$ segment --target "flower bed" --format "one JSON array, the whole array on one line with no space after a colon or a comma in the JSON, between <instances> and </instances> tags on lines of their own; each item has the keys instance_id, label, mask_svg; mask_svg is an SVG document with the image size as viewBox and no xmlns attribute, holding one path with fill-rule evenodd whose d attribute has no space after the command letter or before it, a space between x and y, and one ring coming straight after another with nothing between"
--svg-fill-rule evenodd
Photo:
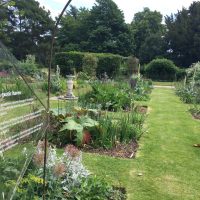
<instances>
[{"instance_id":1,"label":"flower bed","mask_svg":"<svg viewBox=\"0 0 200 200\"><path fill-rule=\"evenodd\" d=\"M73 200L84 199L94 199L117 200L122 200L126 199L125 191L121 188L114 187L110 185L103 180L91 175L89 171L83 166L82 161L82 154L75 146L71 145L67 145L62 155L57 153L57 151L54 147L50 146L48 148L47 161L46 178L46 182L45 182L47 190L46 194L46 198L54 200L57 199L69 199ZM43 192L43 185L44 181L43 178L44 146L44 142L40 141L37 146L36 152L33 156L33 160L28 169L25 175L20 182L18 186L15 194L13 199L38 199L42 198ZM9 191L15 187L16 183L16 179L19 174L13 175L8 176L7 172L9 172L4 168L9 168L17 171L16 165L9 160L1 158L0 168L2 168L2 173L0 178L1 182L5 183L3 187L4 197L5 199L9 198Z\"/></svg>"}]
</instances>

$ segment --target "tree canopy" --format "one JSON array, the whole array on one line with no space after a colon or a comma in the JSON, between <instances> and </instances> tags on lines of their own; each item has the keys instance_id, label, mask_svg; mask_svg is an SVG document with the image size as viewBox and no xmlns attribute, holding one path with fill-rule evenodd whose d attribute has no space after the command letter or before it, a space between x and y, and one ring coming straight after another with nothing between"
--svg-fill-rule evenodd
<instances>
[{"instance_id":1,"label":"tree canopy","mask_svg":"<svg viewBox=\"0 0 200 200\"><path fill-rule=\"evenodd\" d=\"M15 56L19 59L23 59L29 54L35 54L39 62L45 63L47 57L46 53L48 50L49 40L51 36L51 33L53 22L52 18L50 16L50 12L46 12L44 8L40 7L38 2L34 0L13 0L11 5L6 5L3 7L1 7L2 11L0 15L4 15L2 17L4 20L4 24L1 25L0 35L1 37L0 39L11 49Z\"/></svg>"},{"instance_id":2,"label":"tree canopy","mask_svg":"<svg viewBox=\"0 0 200 200\"><path fill-rule=\"evenodd\" d=\"M156 11L152 11L151 12L149 8L144 8L144 10L135 14L132 22L131 25L136 48L135 49L135 55L140 59L142 63L147 63L149 62L156 57L161 56L164 54L164 36L166 31L165 27L162 23L162 19L163 17L161 13Z\"/></svg>"},{"instance_id":3,"label":"tree canopy","mask_svg":"<svg viewBox=\"0 0 200 200\"><path fill-rule=\"evenodd\" d=\"M72 6L67 14L63 17L59 34L58 40L61 48L65 50L79 50L84 51L114 53L124 55L130 55L133 51L133 44L130 30L125 22L123 13L112 0L97 0L95 4L90 11L84 8L78 9Z\"/></svg>"},{"instance_id":4,"label":"tree canopy","mask_svg":"<svg viewBox=\"0 0 200 200\"><path fill-rule=\"evenodd\" d=\"M168 45L168 49L169 57L173 60L174 60L177 65L184 67L189 67L191 64L200 60L200 26L200 2L193 2L189 8L189 9L184 8L176 14L170 16L166 16L165 21L168 29L166 37Z\"/></svg>"}]
</instances>

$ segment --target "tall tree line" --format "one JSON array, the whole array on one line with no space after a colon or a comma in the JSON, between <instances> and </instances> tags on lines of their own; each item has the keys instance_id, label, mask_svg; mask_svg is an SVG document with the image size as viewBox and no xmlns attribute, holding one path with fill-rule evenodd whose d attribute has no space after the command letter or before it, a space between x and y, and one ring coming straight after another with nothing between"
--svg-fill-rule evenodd
<instances>
[{"instance_id":1,"label":"tall tree line","mask_svg":"<svg viewBox=\"0 0 200 200\"><path fill-rule=\"evenodd\" d=\"M58 51L69 51L74 50L78 51L99 52L113 53L125 56L133 55L139 58L142 64L147 63L153 59L159 57L164 57L172 59L179 67L187 67L192 63L200 60L200 2L193 2L188 9L184 8L176 13L165 17L165 23L163 23L163 17L161 13L157 11L152 11L148 8L144 8L144 10L135 14L130 24L125 23L124 14L112 0L97 0L91 9L71 7L63 17L59 28L56 47ZM50 13L40 6L36 0L12 0L10 4L6 4L6 0L0 0L0 38L11 50L18 59L24 59L27 54L35 54L38 61L43 64L47 64L51 33L54 21L51 17Z\"/></svg>"}]
</instances>

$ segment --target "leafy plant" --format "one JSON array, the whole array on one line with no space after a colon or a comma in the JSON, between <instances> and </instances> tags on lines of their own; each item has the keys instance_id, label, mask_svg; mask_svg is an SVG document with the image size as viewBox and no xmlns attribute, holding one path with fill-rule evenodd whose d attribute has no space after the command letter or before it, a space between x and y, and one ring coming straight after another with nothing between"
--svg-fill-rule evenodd
<instances>
[{"instance_id":1,"label":"leafy plant","mask_svg":"<svg viewBox=\"0 0 200 200\"><path fill-rule=\"evenodd\" d=\"M115 111L129 109L133 106L133 91L130 90L130 88L123 88L118 85L119 84L113 83L106 83L96 82L92 84L92 91L88 93L79 100L82 102L87 102L92 103L98 105L100 105L103 110Z\"/></svg>"},{"instance_id":2,"label":"leafy plant","mask_svg":"<svg viewBox=\"0 0 200 200\"><path fill-rule=\"evenodd\" d=\"M72 117L67 117L63 120L61 121L63 124L61 130L60 128L60 132L64 132L70 136L70 140L71 139L75 138L76 142L77 145L80 146L82 145L84 137L84 131L94 127L97 126L98 126L98 122L92 119L88 116L74 116Z\"/></svg>"},{"instance_id":3,"label":"leafy plant","mask_svg":"<svg viewBox=\"0 0 200 200\"><path fill-rule=\"evenodd\" d=\"M186 76L184 82L180 83L176 85L176 94L180 97L182 101L186 103L190 103L199 104L200 102L200 80L199 82L200 74L200 63L198 62L194 64L190 67L190 68L186 70Z\"/></svg>"},{"instance_id":4,"label":"leafy plant","mask_svg":"<svg viewBox=\"0 0 200 200\"><path fill-rule=\"evenodd\" d=\"M96 177L90 177L88 178L83 180L82 186L78 188L79 187L73 189L70 194L69 199L71 200L88 199L93 200L97 199L112 200L125 200L126 198L126 194L125 194L121 191L111 186L106 182Z\"/></svg>"},{"instance_id":5,"label":"leafy plant","mask_svg":"<svg viewBox=\"0 0 200 200\"><path fill-rule=\"evenodd\" d=\"M40 72L37 65L35 60L35 56L31 55L27 55L26 60L21 62L19 65L20 72L25 75L28 75L34 77L35 75L40 73Z\"/></svg>"},{"instance_id":6,"label":"leafy plant","mask_svg":"<svg viewBox=\"0 0 200 200\"><path fill-rule=\"evenodd\" d=\"M110 148L114 147L118 143L127 143L131 141L132 140L136 140L140 138L140 137L143 133L143 128L144 118L145 120L144 114L141 114L135 111L134 112L121 114L121 117L115 117L111 115L109 115L103 116L99 118L99 125L96 130L96 133L94 134L93 141L94 146L99 147Z\"/></svg>"}]
</instances>

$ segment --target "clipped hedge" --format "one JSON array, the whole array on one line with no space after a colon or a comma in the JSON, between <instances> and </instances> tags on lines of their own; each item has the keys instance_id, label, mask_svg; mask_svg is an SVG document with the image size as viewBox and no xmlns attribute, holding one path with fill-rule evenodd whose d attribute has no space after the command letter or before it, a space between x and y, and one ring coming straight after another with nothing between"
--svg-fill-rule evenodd
<instances>
[{"instance_id":1,"label":"clipped hedge","mask_svg":"<svg viewBox=\"0 0 200 200\"><path fill-rule=\"evenodd\" d=\"M73 51L75 52L65 52L57 53L55 56L55 64L59 66L62 74L65 75L73 73L73 69L75 69L77 73L78 72L82 71L83 59L85 54L81 52L77 52Z\"/></svg>"},{"instance_id":2,"label":"clipped hedge","mask_svg":"<svg viewBox=\"0 0 200 200\"><path fill-rule=\"evenodd\" d=\"M64 75L71 73L73 73L73 69L75 69L77 73L83 70L83 59L86 54L88 55L89 54L97 58L98 62L96 72L97 72L97 76L100 76L106 72L109 77L113 76L118 73L119 70L121 65L125 58L119 55L118 55L106 53L93 53L81 52L77 52L73 51L75 52L65 52L57 53L55 56L55 64L60 66L61 72Z\"/></svg>"},{"instance_id":3,"label":"clipped hedge","mask_svg":"<svg viewBox=\"0 0 200 200\"><path fill-rule=\"evenodd\" d=\"M176 75L178 72L178 67L176 67L174 63L170 60L166 59L154 59L147 65L145 69L145 73L147 77L153 80L162 81L172 81L176 79Z\"/></svg>"}]
</instances>

